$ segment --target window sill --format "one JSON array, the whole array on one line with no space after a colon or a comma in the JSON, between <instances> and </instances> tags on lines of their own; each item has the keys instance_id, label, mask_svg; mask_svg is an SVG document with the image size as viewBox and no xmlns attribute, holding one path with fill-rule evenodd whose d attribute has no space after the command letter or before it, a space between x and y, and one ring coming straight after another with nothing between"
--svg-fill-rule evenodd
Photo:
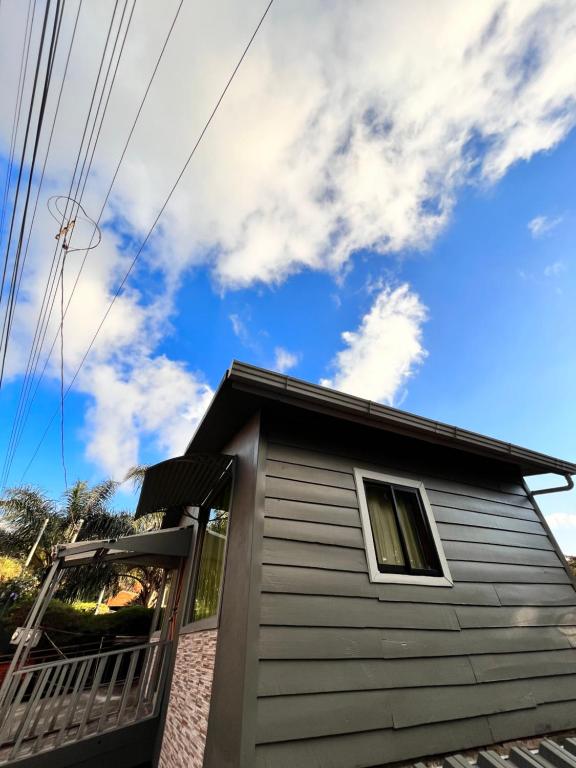
<instances>
[{"instance_id":1,"label":"window sill","mask_svg":"<svg viewBox=\"0 0 576 768\"><path fill-rule=\"evenodd\" d=\"M437 587L454 587L453 581L445 576L418 576L406 574L383 573L379 572L369 574L370 581L375 583L394 584Z\"/></svg>"},{"instance_id":2,"label":"window sill","mask_svg":"<svg viewBox=\"0 0 576 768\"><path fill-rule=\"evenodd\" d=\"M207 618L186 624L181 627L179 634L186 634L209 630L218 629L218 616L213 616Z\"/></svg>"}]
</instances>

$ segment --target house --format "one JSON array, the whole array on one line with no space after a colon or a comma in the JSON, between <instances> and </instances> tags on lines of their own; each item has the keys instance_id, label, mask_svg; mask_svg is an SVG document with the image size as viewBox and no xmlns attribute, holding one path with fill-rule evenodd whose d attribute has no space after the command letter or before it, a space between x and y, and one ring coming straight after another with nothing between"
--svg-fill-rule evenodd
<instances>
[{"instance_id":1,"label":"house","mask_svg":"<svg viewBox=\"0 0 576 768\"><path fill-rule=\"evenodd\" d=\"M72 544L58 550L60 568L86 564L97 558L143 558L165 568L170 586L165 609L156 622L158 642L123 652L132 658L122 692L99 660L100 678L80 710L82 744L62 741L65 750L82 749L84 767L98 766L122 744L122 767L150 764L166 768L363 768L402 763L576 728L576 590L565 560L523 478L552 472L566 479L555 491L571 487L575 464L245 364L233 362L184 455L149 468L138 503L137 516L165 508L164 531L114 541ZM117 718L108 726L108 709L92 709L98 699L119 701ZM17 694L14 686L0 701L6 712ZM41 736L29 726L23 737L15 726L22 743ZM36 755L17 765L49 767ZM28 721L47 721L29 705ZM53 766L77 765L61 755ZM16 663L14 675L28 668Z\"/></svg>"},{"instance_id":2,"label":"house","mask_svg":"<svg viewBox=\"0 0 576 768\"><path fill-rule=\"evenodd\" d=\"M576 726L576 591L562 554L524 481L524 476L553 472L570 478L576 465L277 374L234 362L188 449L189 453L220 453L237 457L227 482L233 487L224 504L214 500L199 517L195 577L179 635L159 766L290 768L294 766L352 768L401 762ZM210 532L218 505L228 510L227 539L212 540ZM143 488L140 511L146 509L148 487Z\"/></svg>"}]
</instances>

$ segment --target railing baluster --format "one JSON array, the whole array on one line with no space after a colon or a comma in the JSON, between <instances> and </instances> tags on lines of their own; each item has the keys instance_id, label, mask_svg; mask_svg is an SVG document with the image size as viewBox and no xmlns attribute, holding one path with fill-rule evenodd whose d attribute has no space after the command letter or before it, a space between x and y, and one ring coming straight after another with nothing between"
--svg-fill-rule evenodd
<instances>
[{"instance_id":1,"label":"railing baluster","mask_svg":"<svg viewBox=\"0 0 576 768\"><path fill-rule=\"evenodd\" d=\"M171 643L162 641L92 655L30 665L13 671L4 689L4 717L0 727L1 763L76 742L98 733L107 732L148 718L154 714L159 691L165 683L166 661ZM126 664L125 678L121 679Z\"/></svg>"},{"instance_id":2,"label":"railing baluster","mask_svg":"<svg viewBox=\"0 0 576 768\"><path fill-rule=\"evenodd\" d=\"M60 691L65 677L68 671L67 666L62 666L59 670L55 668L54 683L49 694L44 698L45 704L43 708L44 710L43 715L44 719L42 723L40 716L41 710L40 710L35 722L34 730L37 734L34 744L32 748L32 754L39 751L43 738L50 729L53 718L53 713L59 701Z\"/></svg>"},{"instance_id":3,"label":"railing baluster","mask_svg":"<svg viewBox=\"0 0 576 768\"><path fill-rule=\"evenodd\" d=\"M0 717L3 723L4 723L9 711L13 705L11 700L17 695L18 689L18 685L20 680L20 676L14 675L7 685L9 686L5 690L2 706L0 710ZM6 685L5 681L4 685Z\"/></svg>"},{"instance_id":4,"label":"railing baluster","mask_svg":"<svg viewBox=\"0 0 576 768\"><path fill-rule=\"evenodd\" d=\"M66 733L72 722L77 702L83 688L92 659L81 662L77 679L74 685L69 705L64 716L62 725L55 742L55 746L60 746L65 738Z\"/></svg>"},{"instance_id":5,"label":"railing baluster","mask_svg":"<svg viewBox=\"0 0 576 768\"><path fill-rule=\"evenodd\" d=\"M59 672L58 668L53 668L48 671L45 689L39 703L33 723L30 729L30 736L34 736L41 721L41 718L47 705L50 702Z\"/></svg>"},{"instance_id":6,"label":"railing baluster","mask_svg":"<svg viewBox=\"0 0 576 768\"><path fill-rule=\"evenodd\" d=\"M77 739L80 740L83 736L89 722L89 718L100 684L108 658L102 658L96 668L96 670L92 684L91 689L77 735Z\"/></svg>"},{"instance_id":7,"label":"railing baluster","mask_svg":"<svg viewBox=\"0 0 576 768\"><path fill-rule=\"evenodd\" d=\"M146 650L139 681L137 691L135 711L135 715L134 719L138 720L145 698L149 684L150 676L149 671L153 670L155 655L155 649L151 644L150 647Z\"/></svg>"},{"instance_id":8,"label":"railing baluster","mask_svg":"<svg viewBox=\"0 0 576 768\"><path fill-rule=\"evenodd\" d=\"M73 660L71 664L67 667L62 668L66 670L65 675L65 679L63 683L63 687L60 693L60 698L63 702L68 694L68 690L74 678L74 674L78 665L78 660ZM58 718L62 713L58 705L60 703L56 698L53 706L54 711L49 726L50 731L54 730L58 721Z\"/></svg>"},{"instance_id":9,"label":"railing baluster","mask_svg":"<svg viewBox=\"0 0 576 768\"><path fill-rule=\"evenodd\" d=\"M30 682L33 673L28 672L19 678L20 684L19 690L15 688L15 695L12 707L12 711L14 715L18 707L19 707ZM11 732L14 725L16 724L9 711L7 711L3 720L0 732L0 745L9 740L11 736ZM18 677L15 677L16 686L18 681Z\"/></svg>"},{"instance_id":10,"label":"railing baluster","mask_svg":"<svg viewBox=\"0 0 576 768\"><path fill-rule=\"evenodd\" d=\"M98 725L97 732L99 733L105 730L106 718L108 708L112 698L121 662L123 657L121 652L116 658L105 701L103 705Z\"/></svg>"},{"instance_id":11,"label":"railing baluster","mask_svg":"<svg viewBox=\"0 0 576 768\"><path fill-rule=\"evenodd\" d=\"M40 698L51 670L48 668L40 672L33 691L16 732L17 736L13 747L10 753L9 759L15 759L18 755L22 742L25 736L34 713L36 705Z\"/></svg>"},{"instance_id":12,"label":"railing baluster","mask_svg":"<svg viewBox=\"0 0 576 768\"><path fill-rule=\"evenodd\" d=\"M132 685L133 680L138 659L140 653L140 649L132 651L129 667L124 684L124 692L123 690L121 701L118 712L118 716L116 722L116 726L119 727L123 724L123 719Z\"/></svg>"}]
</instances>

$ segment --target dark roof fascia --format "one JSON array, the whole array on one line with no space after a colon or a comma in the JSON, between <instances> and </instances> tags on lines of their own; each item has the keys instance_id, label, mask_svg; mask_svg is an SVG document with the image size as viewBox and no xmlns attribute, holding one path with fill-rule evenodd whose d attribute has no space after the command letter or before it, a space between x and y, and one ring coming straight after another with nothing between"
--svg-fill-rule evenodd
<instances>
[{"instance_id":1,"label":"dark roof fascia","mask_svg":"<svg viewBox=\"0 0 576 768\"><path fill-rule=\"evenodd\" d=\"M566 475L576 474L576 464L533 451L516 445L354 396L240 362L233 361L195 433L188 450L197 449L210 440L209 432L219 421L219 407L229 399L231 389L241 390L260 398L276 400L340 418L347 419L430 442L449 446L468 452L486 456L518 466L524 475L551 473Z\"/></svg>"}]
</instances>

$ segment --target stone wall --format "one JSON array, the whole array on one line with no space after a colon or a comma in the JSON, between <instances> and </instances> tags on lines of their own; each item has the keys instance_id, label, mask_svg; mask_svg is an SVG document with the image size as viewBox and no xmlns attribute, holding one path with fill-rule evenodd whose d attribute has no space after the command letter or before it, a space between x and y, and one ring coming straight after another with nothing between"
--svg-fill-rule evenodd
<instances>
[{"instance_id":1,"label":"stone wall","mask_svg":"<svg viewBox=\"0 0 576 768\"><path fill-rule=\"evenodd\" d=\"M217 630L207 630L193 633L182 634L179 638L166 721L159 764L159 768L202 768L207 729L217 638Z\"/></svg>"}]
</instances>

